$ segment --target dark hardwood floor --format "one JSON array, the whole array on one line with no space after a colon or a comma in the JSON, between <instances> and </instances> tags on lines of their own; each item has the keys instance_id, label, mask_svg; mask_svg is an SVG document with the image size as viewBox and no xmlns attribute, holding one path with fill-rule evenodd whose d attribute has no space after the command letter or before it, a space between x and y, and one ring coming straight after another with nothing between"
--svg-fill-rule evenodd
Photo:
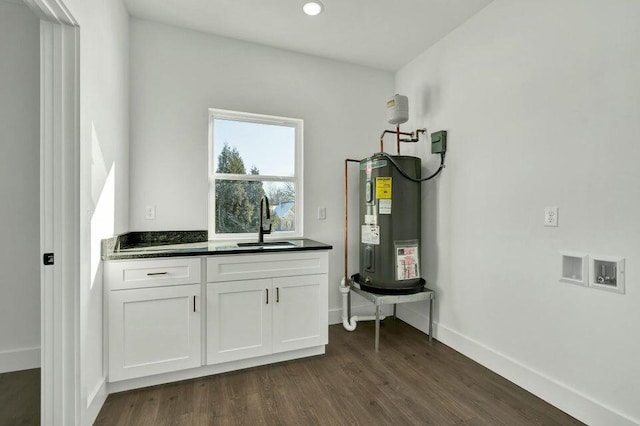
<instances>
[{"instance_id":1,"label":"dark hardwood floor","mask_svg":"<svg viewBox=\"0 0 640 426\"><path fill-rule=\"evenodd\" d=\"M0 426L40 425L40 368L0 374Z\"/></svg>"},{"instance_id":2,"label":"dark hardwood floor","mask_svg":"<svg viewBox=\"0 0 640 426\"><path fill-rule=\"evenodd\" d=\"M349 333L339 325L330 327L330 341L325 355L110 395L98 416L95 425L373 425L569 425L581 423L531 394L435 340L429 346L428 337L399 320L388 318L381 328L380 352L376 354L373 349L373 323L361 323L355 332Z\"/></svg>"}]
</instances>

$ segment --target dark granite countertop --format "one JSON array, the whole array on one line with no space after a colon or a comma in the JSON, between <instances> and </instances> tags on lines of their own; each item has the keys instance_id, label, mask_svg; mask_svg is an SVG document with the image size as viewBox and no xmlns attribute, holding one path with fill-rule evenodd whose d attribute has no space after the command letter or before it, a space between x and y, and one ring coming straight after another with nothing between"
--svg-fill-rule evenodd
<instances>
[{"instance_id":1,"label":"dark granite countertop","mask_svg":"<svg viewBox=\"0 0 640 426\"><path fill-rule=\"evenodd\" d=\"M133 232L108 239L102 241L102 260L117 260L185 256L202 256L234 254L266 253L332 249L331 245L308 239L300 238L281 240L268 240L267 243L282 242L291 244L287 245L247 246L237 246L247 241L234 240L220 241L207 241L207 231L177 231L161 232L155 231L153 232Z\"/></svg>"}]
</instances>

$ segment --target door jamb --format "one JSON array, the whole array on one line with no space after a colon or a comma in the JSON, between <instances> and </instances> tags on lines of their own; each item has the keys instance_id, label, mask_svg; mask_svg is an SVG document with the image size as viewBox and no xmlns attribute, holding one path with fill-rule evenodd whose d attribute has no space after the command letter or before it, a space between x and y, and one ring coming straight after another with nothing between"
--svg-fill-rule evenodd
<instances>
[{"instance_id":1,"label":"door jamb","mask_svg":"<svg viewBox=\"0 0 640 426\"><path fill-rule=\"evenodd\" d=\"M80 423L81 415L80 393L81 387L80 360L79 294L80 260L78 248L80 241L80 154L79 85L79 25L61 0L23 0L40 19L40 68L41 72L40 103L40 241L41 253L54 253L54 265L41 267L41 425L75 425Z\"/></svg>"}]
</instances>

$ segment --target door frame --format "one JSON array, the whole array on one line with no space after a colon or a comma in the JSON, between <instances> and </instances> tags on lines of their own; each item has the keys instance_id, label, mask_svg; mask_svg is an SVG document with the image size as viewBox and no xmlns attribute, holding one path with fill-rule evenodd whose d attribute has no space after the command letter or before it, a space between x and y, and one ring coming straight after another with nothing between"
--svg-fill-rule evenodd
<instances>
[{"instance_id":1,"label":"door frame","mask_svg":"<svg viewBox=\"0 0 640 426\"><path fill-rule=\"evenodd\" d=\"M78 249L80 242L80 130L79 107L79 25L61 0L23 0L40 19L40 243L41 253L54 253L54 265L47 266L41 265L41 425L75 425L80 423L81 415L80 393L81 389L80 360L80 323L79 306L80 258Z\"/></svg>"}]
</instances>

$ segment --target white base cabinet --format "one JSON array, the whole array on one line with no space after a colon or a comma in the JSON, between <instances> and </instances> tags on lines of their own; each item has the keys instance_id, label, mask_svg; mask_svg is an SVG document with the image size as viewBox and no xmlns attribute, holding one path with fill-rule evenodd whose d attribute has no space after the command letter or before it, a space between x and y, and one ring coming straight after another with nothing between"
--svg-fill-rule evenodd
<instances>
[{"instance_id":1,"label":"white base cabinet","mask_svg":"<svg viewBox=\"0 0 640 426\"><path fill-rule=\"evenodd\" d=\"M112 291L109 298L109 379L115 381L201 366L201 322L199 304L201 289L201 284Z\"/></svg>"},{"instance_id":2,"label":"white base cabinet","mask_svg":"<svg viewBox=\"0 0 640 426\"><path fill-rule=\"evenodd\" d=\"M207 258L207 364L212 364L328 344L328 252L299 252L287 254L268 254L237 256L218 256Z\"/></svg>"},{"instance_id":3,"label":"white base cabinet","mask_svg":"<svg viewBox=\"0 0 640 426\"><path fill-rule=\"evenodd\" d=\"M213 283L207 284L207 332L208 336L207 363L214 364L327 344L328 337L327 282L327 274L309 275Z\"/></svg>"},{"instance_id":4,"label":"white base cabinet","mask_svg":"<svg viewBox=\"0 0 640 426\"><path fill-rule=\"evenodd\" d=\"M273 313L267 299L269 290L271 286L271 279L258 279L252 280L207 284L207 363L211 364L266 355L272 353L272 342L271 338Z\"/></svg>"},{"instance_id":5,"label":"white base cabinet","mask_svg":"<svg viewBox=\"0 0 640 426\"><path fill-rule=\"evenodd\" d=\"M202 325L201 310L202 280L201 276L202 258L169 258L106 262L105 266L108 333L108 377L111 382L202 366Z\"/></svg>"},{"instance_id":6,"label":"white base cabinet","mask_svg":"<svg viewBox=\"0 0 640 426\"><path fill-rule=\"evenodd\" d=\"M328 342L328 251L308 251L301 252L229 255L202 257L109 261L105 262L105 285L107 332L108 381L124 383L123 389L144 386L150 376L155 375L154 383L175 380L179 376L197 377L215 371L227 371L253 365L321 353Z\"/></svg>"},{"instance_id":7,"label":"white base cabinet","mask_svg":"<svg viewBox=\"0 0 640 426\"><path fill-rule=\"evenodd\" d=\"M326 274L316 274L314 275L273 278L273 284L276 296L276 302L273 306L273 353L300 349L313 346L328 344L328 278Z\"/></svg>"}]
</instances>

